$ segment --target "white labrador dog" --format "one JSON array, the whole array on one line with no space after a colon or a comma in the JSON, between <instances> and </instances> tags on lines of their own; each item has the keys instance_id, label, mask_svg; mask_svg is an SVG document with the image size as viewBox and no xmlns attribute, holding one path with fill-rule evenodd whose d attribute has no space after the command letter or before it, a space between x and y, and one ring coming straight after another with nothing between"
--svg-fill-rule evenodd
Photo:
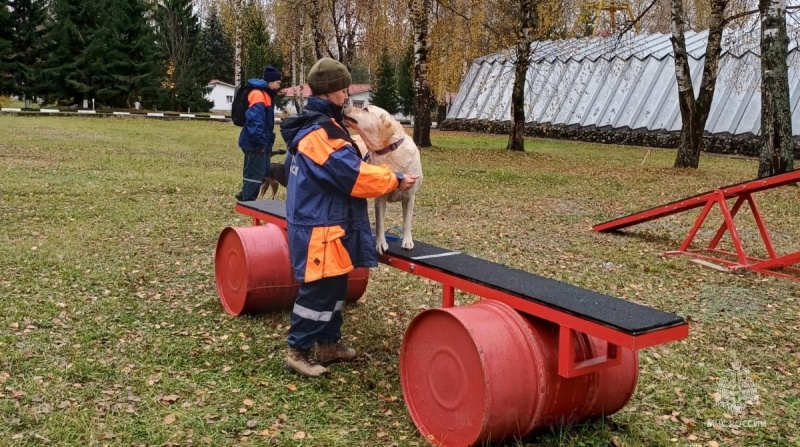
<instances>
[{"instance_id":1,"label":"white labrador dog","mask_svg":"<svg viewBox=\"0 0 800 447\"><path fill-rule=\"evenodd\" d=\"M366 150L369 154L368 163L375 165L387 165L395 171L419 176L413 187L406 191L396 190L375 200L375 215L376 249L379 254L383 254L388 248L385 233L386 202L402 201L403 219L403 231L401 247L410 250L414 248L412 236L412 224L415 201L415 195L422 183L422 170L419 150L411 137L407 135L402 125L385 110L375 106L370 105L363 108L345 107L344 112L345 122L357 131L360 139L354 138L362 151Z\"/></svg>"}]
</instances>

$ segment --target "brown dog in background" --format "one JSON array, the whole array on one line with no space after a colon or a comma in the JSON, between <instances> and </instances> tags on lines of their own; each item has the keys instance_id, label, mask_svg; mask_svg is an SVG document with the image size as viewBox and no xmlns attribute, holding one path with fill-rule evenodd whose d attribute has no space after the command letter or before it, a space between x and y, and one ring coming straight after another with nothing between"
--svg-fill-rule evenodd
<instances>
[{"instance_id":1,"label":"brown dog in background","mask_svg":"<svg viewBox=\"0 0 800 447\"><path fill-rule=\"evenodd\" d=\"M271 163L266 176L259 189L258 200L263 200L268 190L272 190L271 199L274 200L279 186L287 187L287 179L285 171L285 167L283 163Z\"/></svg>"}]
</instances>

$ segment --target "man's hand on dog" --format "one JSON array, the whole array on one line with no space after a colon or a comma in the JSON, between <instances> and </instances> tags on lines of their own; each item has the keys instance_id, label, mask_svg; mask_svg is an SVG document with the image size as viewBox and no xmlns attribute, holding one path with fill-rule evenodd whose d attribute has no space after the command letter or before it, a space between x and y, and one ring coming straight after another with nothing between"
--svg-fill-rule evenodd
<instances>
[{"instance_id":1,"label":"man's hand on dog","mask_svg":"<svg viewBox=\"0 0 800 447\"><path fill-rule=\"evenodd\" d=\"M406 191L411 189L417 181L420 175L403 174L403 180L399 184L397 189L401 191Z\"/></svg>"}]
</instances>

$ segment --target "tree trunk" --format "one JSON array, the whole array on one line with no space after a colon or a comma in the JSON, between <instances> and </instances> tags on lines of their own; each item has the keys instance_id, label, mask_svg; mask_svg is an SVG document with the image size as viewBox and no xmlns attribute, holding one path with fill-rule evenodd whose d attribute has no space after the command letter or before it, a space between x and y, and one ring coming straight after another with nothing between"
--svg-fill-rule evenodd
<instances>
[{"instance_id":1,"label":"tree trunk","mask_svg":"<svg viewBox=\"0 0 800 447\"><path fill-rule=\"evenodd\" d=\"M506 149L512 151L524 151L525 119L525 87L528 68L530 64L531 47L533 39L533 30L537 21L534 0L520 0L520 16L521 20L518 32L514 67L515 71L515 79L512 91L511 111L512 119L509 139Z\"/></svg>"},{"instance_id":2,"label":"tree trunk","mask_svg":"<svg viewBox=\"0 0 800 447\"><path fill-rule=\"evenodd\" d=\"M311 6L310 17L313 36L314 50L317 60L327 56L324 50L327 46L324 35L322 33L322 29L321 25L322 21L322 6L319 0L311 0Z\"/></svg>"},{"instance_id":3,"label":"tree trunk","mask_svg":"<svg viewBox=\"0 0 800 447\"><path fill-rule=\"evenodd\" d=\"M685 40L685 31L686 25L684 19L683 0L672 0L672 35L671 40L673 48L678 97L682 123L680 143L675 160L674 167L679 168L697 168L699 164L699 155L703 147L704 122L700 123L694 93Z\"/></svg>"},{"instance_id":4,"label":"tree trunk","mask_svg":"<svg viewBox=\"0 0 800 447\"><path fill-rule=\"evenodd\" d=\"M671 40L674 54L675 68L682 123L680 140L674 167L679 168L699 168L700 153L704 150L704 132L713 99L718 74L722 32L725 24L724 12L729 0L712 0L710 7L709 34L706 46L704 63L700 89L697 98L695 98L685 39L686 27L683 0L672 0L671 20L672 24L672 35Z\"/></svg>"},{"instance_id":5,"label":"tree trunk","mask_svg":"<svg viewBox=\"0 0 800 447\"><path fill-rule=\"evenodd\" d=\"M762 100L761 131L762 143L758 173L759 178L787 172L793 170L794 144L792 133L787 61L788 51L788 41L785 18L786 12L786 0L759 0L759 9L761 16L761 96Z\"/></svg>"},{"instance_id":6,"label":"tree trunk","mask_svg":"<svg viewBox=\"0 0 800 447\"><path fill-rule=\"evenodd\" d=\"M234 71L234 83L237 89L242 85L242 48L243 42L241 21L242 23L242 0L235 0L234 5L235 38Z\"/></svg>"},{"instance_id":7,"label":"tree trunk","mask_svg":"<svg viewBox=\"0 0 800 447\"><path fill-rule=\"evenodd\" d=\"M427 76L428 36L428 18L431 8L431 0L409 0L410 15L414 36L414 120L413 141L420 147L431 147L430 133L431 129L431 92Z\"/></svg>"},{"instance_id":8,"label":"tree trunk","mask_svg":"<svg viewBox=\"0 0 800 447\"><path fill-rule=\"evenodd\" d=\"M730 0L712 0L709 21L709 33L706 48L702 79L700 89L697 100L697 111L700 115L701 120L704 127L711 109L719 68L719 60L721 53L721 48L722 34L725 24L724 12Z\"/></svg>"}]
</instances>

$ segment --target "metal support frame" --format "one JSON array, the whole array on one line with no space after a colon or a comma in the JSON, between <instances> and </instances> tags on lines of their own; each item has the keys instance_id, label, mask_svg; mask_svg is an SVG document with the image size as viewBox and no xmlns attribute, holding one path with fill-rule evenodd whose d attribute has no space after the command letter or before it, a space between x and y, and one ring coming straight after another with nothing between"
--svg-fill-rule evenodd
<instances>
[{"instance_id":1,"label":"metal support frame","mask_svg":"<svg viewBox=\"0 0 800 447\"><path fill-rule=\"evenodd\" d=\"M574 360L575 346L574 342L577 331L562 325L559 329L559 347L558 370L560 375L565 377L570 378L598 371L610 367L621 365L621 355L619 355L618 345L607 342L605 355L579 361Z\"/></svg>"},{"instance_id":2,"label":"metal support frame","mask_svg":"<svg viewBox=\"0 0 800 447\"><path fill-rule=\"evenodd\" d=\"M800 269L791 266L800 262L800 252L795 252L782 256L778 256L760 210L750 192L741 193L732 207L728 207L727 199L721 191L717 191L708 201L686 237L677 250L664 252L668 255L687 255L691 257L719 264L731 270L746 269L769 275L795 280L800 280ZM746 252L734 220L744 203L748 204L755 222L768 257L767 259L749 256ZM718 206L723 218L722 222L708 245L704 248L690 248L698 232L714 205ZM733 252L718 248L720 242L725 233L729 234Z\"/></svg>"},{"instance_id":3,"label":"metal support frame","mask_svg":"<svg viewBox=\"0 0 800 447\"><path fill-rule=\"evenodd\" d=\"M455 293L456 289L487 299L492 299L505 303L519 312L554 323L559 326L558 371L560 375L569 378L591 373L621 364L620 348L636 350L686 338L689 332L688 323L634 335L604 325L580 316L556 309L505 291L500 290L430 267L388 254L379 255L379 261L387 265L409 273L436 281L442 284L442 306L446 308L455 307ZM575 355L575 332L581 332L607 342L606 353L590 359L576 360ZM256 210L237 204L236 211L253 218L253 225L259 225L263 222L269 222L285 229L287 224L284 218Z\"/></svg>"},{"instance_id":4,"label":"metal support frame","mask_svg":"<svg viewBox=\"0 0 800 447\"><path fill-rule=\"evenodd\" d=\"M666 251L664 255L685 255L720 265L729 270L746 269L769 275L800 281L800 269L791 267L800 262L800 251L778 256L762 214L752 195L756 192L800 182L800 169L787 173L733 185L620 218L593 226L594 230L599 232L616 230L696 208L702 207L700 214L677 250ZM749 256L746 252L734 220L745 203L749 206L767 254L767 259ZM703 224L716 204L719 209L723 221L706 248L690 248ZM718 248L720 242L725 233L729 234L733 251ZM728 207L728 200L736 198L732 207Z\"/></svg>"}]
</instances>

